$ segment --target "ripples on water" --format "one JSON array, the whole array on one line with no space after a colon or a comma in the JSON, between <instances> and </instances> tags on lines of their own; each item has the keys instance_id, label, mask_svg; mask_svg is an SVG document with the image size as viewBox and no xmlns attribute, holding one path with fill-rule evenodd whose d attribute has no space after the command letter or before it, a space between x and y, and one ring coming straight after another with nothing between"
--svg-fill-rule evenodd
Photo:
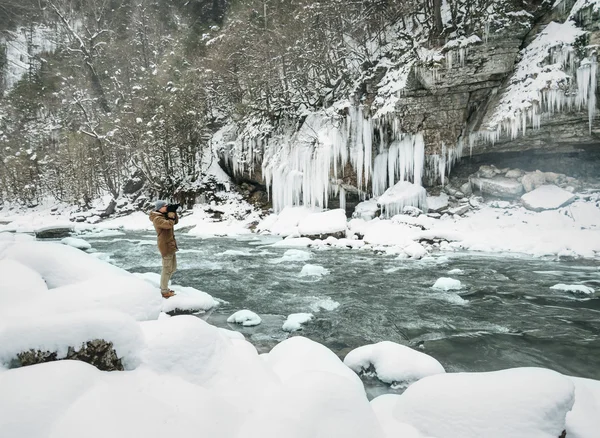
<instances>
[{"instance_id":1,"label":"ripples on water","mask_svg":"<svg viewBox=\"0 0 600 438\"><path fill-rule=\"evenodd\" d=\"M175 283L200 289L227 302L202 318L215 325L241 331L262 353L290 335L280 329L288 313L311 312L316 316L300 334L326 345L342 357L351 349L368 343L389 340L418 348L439 360L448 371L487 371L518 366L543 366L571 375L600 379L600 368L596 365L600 354L600 270L596 261L555 261L519 256L502 256L472 253L440 253L421 261L401 260L367 251L330 249L320 250L277 248L268 246L278 238L250 236L238 240L222 238L202 239L179 236L178 271L174 277ZM118 239L95 239L87 237L94 249L109 256L112 263L134 272L160 272L161 261L156 248L147 243L155 237L146 233L127 233ZM245 308L258 313L264 321L260 326L249 328L228 324L225 319L234 312ZM597 290L593 296L584 296L548 288L557 283L584 284ZM439 277L451 277L462 281L462 290L445 292L430 289ZM319 277L299 277L304 264L318 265L329 273ZM463 271L449 274L455 268Z\"/></svg>"}]
</instances>

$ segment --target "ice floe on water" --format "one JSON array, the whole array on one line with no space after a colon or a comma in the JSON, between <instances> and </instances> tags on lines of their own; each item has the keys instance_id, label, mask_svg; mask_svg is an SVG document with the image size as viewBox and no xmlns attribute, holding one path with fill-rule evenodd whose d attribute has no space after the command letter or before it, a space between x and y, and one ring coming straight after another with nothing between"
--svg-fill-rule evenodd
<instances>
[{"instance_id":1,"label":"ice floe on water","mask_svg":"<svg viewBox=\"0 0 600 438\"><path fill-rule=\"evenodd\" d=\"M563 284L561 283L551 286L550 289L570 292L574 293L587 294L589 295L594 293L594 288L583 285L569 284Z\"/></svg>"},{"instance_id":2,"label":"ice floe on water","mask_svg":"<svg viewBox=\"0 0 600 438\"><path fill-rule=\"evenodd\" d=\"M283 330L291 332L300 330L302 329L302 325L312 320L314 315L311 313L296 313L288 315L288 316L282 327Z\"/></svg>"},{"instance_id":3,"label":"ice floe on water","mask_svg":"<svg viewBox=\"0 0 600 438\"><path fill-rule=\"evenodd\" d=\"M460 280L453 279L448 277L442 277L437 279L435 283L432 287L434 289L446 291L453 290L458 290L462 289L462 284Z\"/></svg>"},{"instance_id":4,"label":"ice floe on water","mask_svg":"<svg viewBox=\"0 0 600 438\"><path fill-rule=\"evenodd\" d=\"M328 297L326 298L321 298L315 297L316 301L315 301L310 304L310 308L313 312L317 312L322 310L331 311L335 310L340 306L339 302L335 301Z\"/></svg>"},{"instance_id":5,"label":"ice floe on water","mask_svg":"<svg viewBox=\"0 0 600 438\"><path fill-rule=\"evenodd\" d=\"M226 319L228 323L240 324L246 327L255 326L259 325L263 320L255 313L247 309L243 309L236 312Z\"/></svg>"},{"instance_id":6,"label":"ice floe on water","mask_svg":"<svg viewBox=\"0 0 600 438\"><path fill-rule=\"evenodd\" d=\"M283 263L300 262L308 260L313 256L310 251L294 249L286 250L282 257L275 259L271 260L271 262L276 264Z\"/></svg>"},{"instance_id":7,"label":"ice floe on water","mask_svg":"<svg viewBox=\"0 0 600 438\"><path fill-rule=\"evenodd\" d=\"M320 277L328 275L330 271L322 266L318 265L309 264L305 264L302 269L298 276L301 277Z\"/></svg>"}]
</instances>

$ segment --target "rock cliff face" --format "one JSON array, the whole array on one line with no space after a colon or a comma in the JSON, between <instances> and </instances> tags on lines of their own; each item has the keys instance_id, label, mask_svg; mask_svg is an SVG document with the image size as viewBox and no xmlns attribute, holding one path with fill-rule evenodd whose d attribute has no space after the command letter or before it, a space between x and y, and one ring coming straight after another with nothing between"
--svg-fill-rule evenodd
<instances>
[{"instance_id":1,"label":"rock cliff face","mask_svg":"<svg viewBox=\"0 0 600 438\"><path fill-rule=\"evenodd\" d=\"M447 181L448 169L459 160L461 165L476 161L473 173L482 164L488 163L533 170L568 172L563 166L566 161L576 176L586 176L598 170L599 165L587 162L597 159L600 148L600 122L596 110L599 102L600 76L597 72L597 48L600 43L600 3L595 0L565 1L564 6L553 7L547 2L528 3L528 10L520 10L523 4L515 5L515 14L523 17L487 35L465 37L427 49L395 67L406 72L405 83L393 99L394 105L381 117L378 101L390 70L383 68L368 78L352 99L352 105L365 117L356 117L356 110L346 107L345 112L337 110L342 116L341 129L332 136L350 143L348 163L326 177L320 175L318 192L329 191L328 207L345 206L349 212L359 199L380 195L398 180L422 173L422 182L426 187ZM229 164L227 172L239 180L252 181L258 187L276 183L274 178L265 182L260 167L268 164L269 156L255 157L251 175L248 163L240 170ZM284 177L290 174L306 174L307 170L296 164L279 173L277 180L295 185L292 194L314 189L314 184L306 182L302 185ZM286 156L271 152L271 157L277 157L274 167L281 169L293 154L288 151ZM316 143L330 144L329 132L314 130ZM297 144L297 149L308 148L289 135L282 143ZM341 188L351 197L345 203L338 195ZM280 199L293 197L279 186ZM324 111L322 117L336 117L335 111ZM343 161L343 157L332 152L331 159ZM361 163L370 161L370 173L367 177L367 169ZM580 172L578 162L585 162L585 172ZM369 141L359 139L371 130ZM272 143L263 147L263 151L273 149ZM344 138L345 126L350 134ZM329 169L327 163L319 168ZM425 156L418 156L424 148Z\"/></svg>"}]
</instances>

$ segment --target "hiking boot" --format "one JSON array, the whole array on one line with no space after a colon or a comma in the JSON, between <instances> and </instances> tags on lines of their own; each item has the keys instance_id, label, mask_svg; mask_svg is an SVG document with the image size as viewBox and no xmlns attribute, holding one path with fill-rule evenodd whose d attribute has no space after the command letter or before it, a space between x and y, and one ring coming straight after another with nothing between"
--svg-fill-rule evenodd
<instances>
[{"instance_id":1,"label":"hiking boot","mask_svg":"<svg viewBox=\"0 0 600 438\"><path fill-rule=\"evenodd\" d=\"M166 299L167 299L175 295L175 292L173 290L169 290L169 291L161 293L162 297Z\"/></svg>"}]
</instances>

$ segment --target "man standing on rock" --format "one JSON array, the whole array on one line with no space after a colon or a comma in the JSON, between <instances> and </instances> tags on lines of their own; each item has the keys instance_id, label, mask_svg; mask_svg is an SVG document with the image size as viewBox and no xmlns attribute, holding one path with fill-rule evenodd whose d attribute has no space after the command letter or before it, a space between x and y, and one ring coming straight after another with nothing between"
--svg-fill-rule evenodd
<instances>
[{"instance_id":1,"label":"man standing on rock","mask_svg":"<svg viewBox=\"0 0 600 438\"><path fill-rule=\"evenodd\" d=\"M176 212L167 212L167 202L160 200L155 202L155 209L150 214L150 218L157 233L157 238L158 248L162 257L162 270L160 283L161 293L164 298L169 298L175 295L174 291L169 289L168 284L171 277L176 270L177 266L176 259L176 251L178 250L174 234L174 225L178 223L178 217Z\"/></svg>"}]
</instances>

